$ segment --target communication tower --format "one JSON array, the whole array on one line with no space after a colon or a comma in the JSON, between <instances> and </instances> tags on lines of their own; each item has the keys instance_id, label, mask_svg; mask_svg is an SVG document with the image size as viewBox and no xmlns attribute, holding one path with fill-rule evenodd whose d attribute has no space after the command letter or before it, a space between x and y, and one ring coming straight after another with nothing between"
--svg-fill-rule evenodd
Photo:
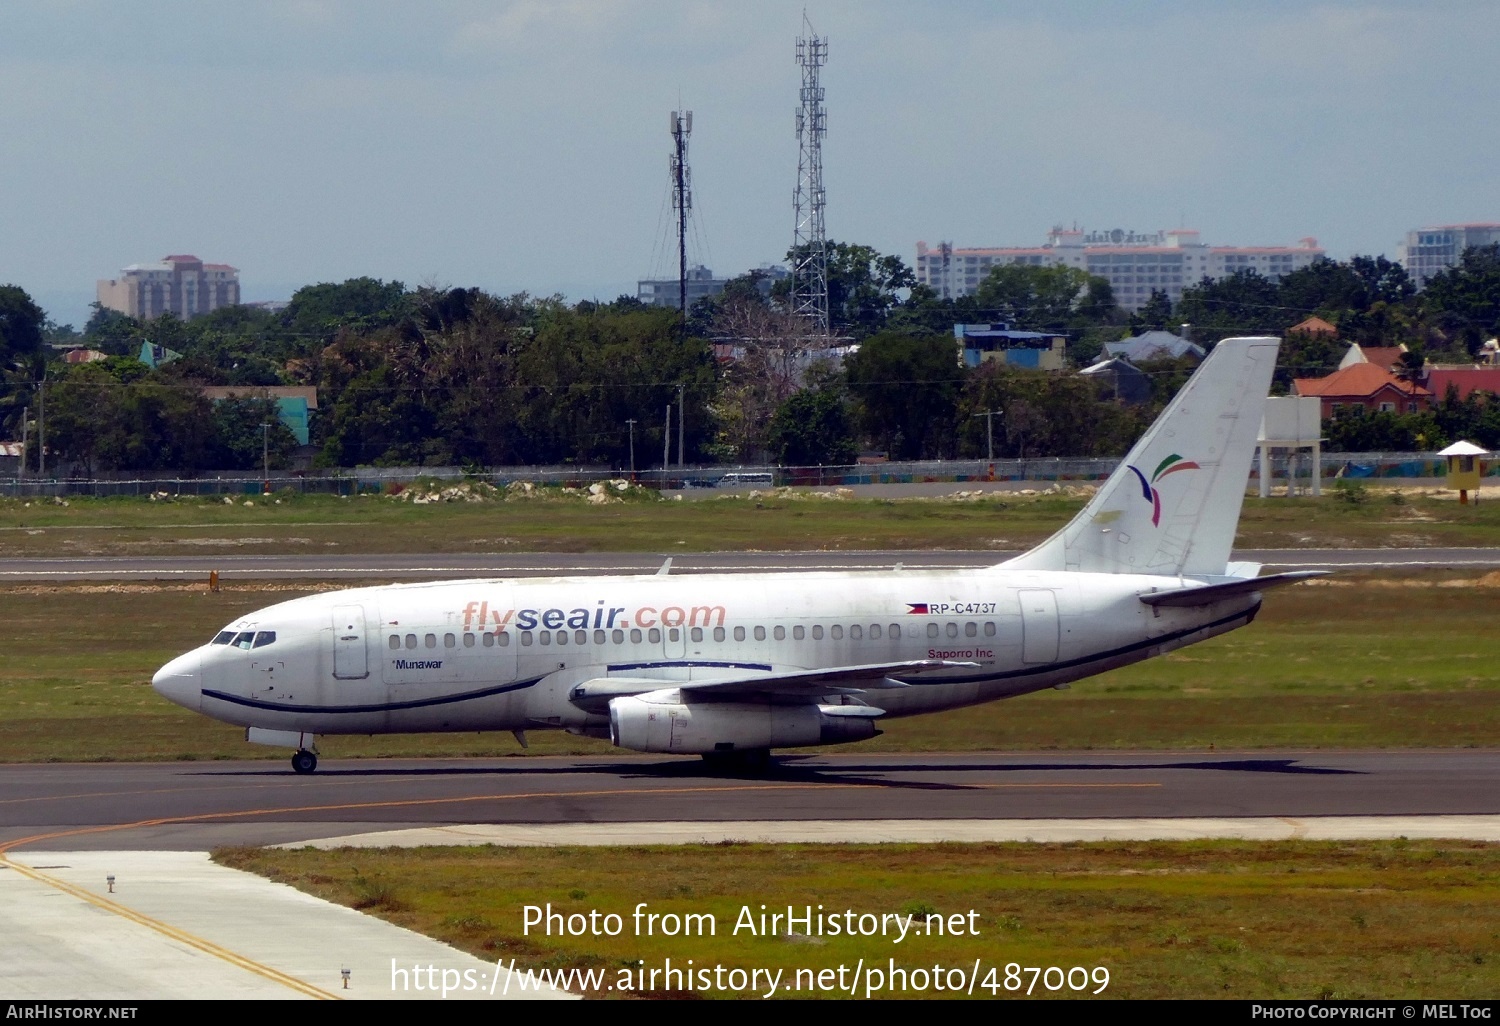
<instances>
[{"instance_id":1,"label":"communication tower","mask_svg":"<svg viewBox=\"0 0 1500 1026\"><path fill-rule=\"evenodd\" d=\"M796 113L796 129L799 142L798 178L794 198L795 224L793 246L792 289L792 311L808 319L816 329L826 332L829 325L827 266L827 247L825 231L825 192L823 183L821 143L826 130L826 114L819 70L827 60L827 40L812 33L810 22L803 16L809 36L797 39L796 56L802 71L801 104Z\"/></svg>"}]
</instances>

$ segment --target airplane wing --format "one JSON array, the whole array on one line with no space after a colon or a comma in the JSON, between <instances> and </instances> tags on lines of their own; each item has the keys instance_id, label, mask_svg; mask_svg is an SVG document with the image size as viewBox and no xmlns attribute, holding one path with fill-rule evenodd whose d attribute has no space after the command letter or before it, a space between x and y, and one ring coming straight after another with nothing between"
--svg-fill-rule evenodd
<instances>
[{"instance_id":1,"label":"airplane wing","mask_svg":"<svg viewBox=\"0 0 1500 1026\"><path fill-rule=\"evenodd\" d=\"M1328 571L1295 571L1269 575L1148 593L1139 596L1140 601L1149 605L1175 607L1204 605L1235 596L1257 592L1311 578L1328 575Z\"/></svg>"},{"instance_id":2,"label":"airplane wing","mask_svg":"<svg viewBox=\"0 0 1500 1026\"><path fill-rule=\"evenodd\" d=\"M977 667L978 663L946 660L911 660L774 673L752 673L741 671L711 678L688 681L677 681L654 678L604 677L583 682L570 689L569 699L580 706L607 705L609 699L671 689L702 699L725 699L774 695L810 698L825 695L911 686L892 677L916 676L942 669Z\"/></svg>"}]
</instances>

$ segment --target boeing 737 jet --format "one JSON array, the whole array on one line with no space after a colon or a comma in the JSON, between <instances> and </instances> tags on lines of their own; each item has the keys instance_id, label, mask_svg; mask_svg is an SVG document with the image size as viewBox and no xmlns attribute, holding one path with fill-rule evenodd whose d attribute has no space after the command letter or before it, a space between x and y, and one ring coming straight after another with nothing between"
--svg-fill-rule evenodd
<instances>
[{"instance_id":1,"label":"boeing 737 jet","mask_svg":"<svg viewBox=\"0 0 1500 1026\"><path fill-rule=\"evenodd\" d=\"M692 753L723 762L764 763L772 749L854 742L877 735L885 720L982 703L1059 686L1223 634L1253 620L1265 589L1311 575L1297 572L1258 577L1259 566L1229 560L1278 347L1275 338L1238 338L1221 342L1080 513L1057 533L1027 553L992 567L950 572L889 571L484 579L371 587L294 599L239 618L204 645L169 662L153 678L154 689L177 704L247 729L247 741L293 747L292 767L301 774L316 769L318 735L505 730L561 729L647 753Z\"/></svg>"}]
</instances>

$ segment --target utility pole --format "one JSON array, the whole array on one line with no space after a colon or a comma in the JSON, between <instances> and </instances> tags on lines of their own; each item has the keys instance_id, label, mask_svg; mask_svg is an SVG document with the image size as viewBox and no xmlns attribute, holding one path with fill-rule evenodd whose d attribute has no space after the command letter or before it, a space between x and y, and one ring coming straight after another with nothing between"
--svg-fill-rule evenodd
<instances>
[{"instance_id":1,"label":"utility pole","mask_svg":"<svg viewBox=\"0 0 1500 1026\"><path fill-rule=\"evenodd\" d=\"M39 479L46 479L45 453L45 370L43 370L43 377L37 384L39 403L38 431L39 437L38 447L39 451Z\"/></svg>"},{"instance_id":2,"label":"utility pole","mask_svg":"<svg viewBox=\"0 0 1500 1026\"><path fill-rule=\"evenodd\" d=\"M22 425L23 430L22 434L21 457L17 477L18 486L24 481L28 451L29 425L29 407L23 408Z\"/></svg>"},{"instance_id":3,"label":"utility pole","mask_svg":"<svg viewBox=\"0 0 1500 1026\"><path fill-rule=\"evenodd\" d=\"M678 390L678 450L679 456L678 465L680 469L685 467L684 427L685 423L685 386L679 383Z\"/></svg>"},{"instance_id":4,"label":"utility pole","mask_svg":"<svg viewBox=\"0 0 1500 1026\"><path fill-rule=\"evenodd\" d=\"M263 441L263 494L270 494L269 479L269 469L268 442L270 423L264 421L262 425Z\"/></svg>"},{"instance_id":5,"label":"utility pole","mask_svg":"<svg viewBox=\"0 0 1500 1026\"><path fill-rule=\"evenodd\" d=\"M992 410L974 414L973 417L982 417L986 418L987 424L987 458L992 463L994 459L993 452L993 417L997 415L1003 415L1003 410Z\"/></svg>"},{"instance_id":6,"label":"utility pole","mask_svg":"<svg viewBox=\"0 0 1500 1026\"><path fill-rule=\"evenodd\" d=\"M666 487L667 474L670 464L671 424L671 407L669 403L665 408L664 447L662 474L662 488Z\"/></svg>"},{"instance_id":7,"label":"utility pole","mask_svg":"<svg viewBox=\"0 0 1500 1026\"><path fill-rule=\"evenodd\" d=\"M634 419L627 419L627 423L629 431L629 452L631 480L634 482L636 475L636 468L634 448L634 427L637 421Z\"/></svg>"}]
</instances>

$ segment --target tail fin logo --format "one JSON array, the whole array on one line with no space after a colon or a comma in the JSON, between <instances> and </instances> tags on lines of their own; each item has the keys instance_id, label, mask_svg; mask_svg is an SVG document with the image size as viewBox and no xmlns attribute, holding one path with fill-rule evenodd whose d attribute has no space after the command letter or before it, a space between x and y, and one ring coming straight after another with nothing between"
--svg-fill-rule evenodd
<instances>
[{"instance_id":1,"label":"tail fin logo","mask_svg":"<svg viewBox=\"0 0 1500 1026\"><path fill-rule=\"evenodd\" d=\"M1160 491L1156 486L1164 477L1177 471L1202 469L1196 462L1186 460L1180 455L1175 453L1165 458L1158 466L1149 481L1141 471L1133 465L1128 465L1128 469L1136 475L1142 487L1143 497L1153 505L1153 513L1152 520L1153 526L1158 526L1161 512Z\"/></svg>"}]
</instances>

